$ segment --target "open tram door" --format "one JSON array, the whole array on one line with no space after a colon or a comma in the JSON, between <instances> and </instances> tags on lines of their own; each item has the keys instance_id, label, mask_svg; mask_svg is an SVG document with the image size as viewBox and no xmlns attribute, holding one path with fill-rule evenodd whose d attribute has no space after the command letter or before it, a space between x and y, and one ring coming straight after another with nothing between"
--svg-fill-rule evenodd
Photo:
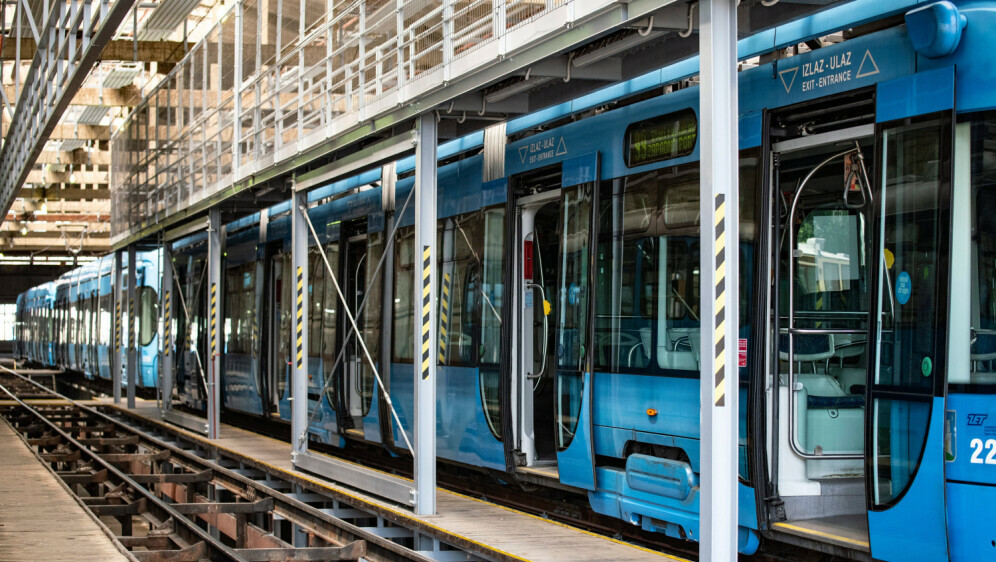
<instances>
[{"instance_id":1,"label":"open tram door","mask_svg":"<svg viewBox=\"0 0 996 562\"><path fill-rule=\"evenodd\" d=\"M868 175L874 172L875 128L868 114L874 109L872 91L865 91L788 108L770 115L772 136L781 140L770 145L771 191L769 214L772 280L766 356L770 375L766 398L770 440L768 445L771 486L769 505L772 531L822 544L832 543L831 549L868 551L864 471L865 382L867 377L873 229L873 187ZM826 121L812 123L813 117L826 115Z\"/></svg>"},{"instance_id":2,"label":"open tram door","mask_svg":"<svg viewBox=\"0 0 996 562\"><path fill-rule=\"evenodd\" d=\"M598 171L597 152L519 176L513 183L513 237L512 297L511 394L513 439L505 439L507 448L514 442L515 463L520 473L557 479L562 483L591 490L595 489L591 410L592 369L591 342L593 335L591 290L594 249L592 243Z\"/></svg>"},{"instance_id":3,"label":"open tram door","mask_svg":"<svg viewBox=\"0 0 996 562\"><path fill-rule=\"evenodd\" d=\"M875 202L875 259L872 316L875 332L870 342L873 360L869 362L865 445L869 535L872 557L885 560L948 560L944 479L944 448L945 400L948 365L949 288L951 272L951 166L954 95L954 68L948 67L878 84L877 98L878 191Z\"/></svg>"},{"instance_id":4,"label":"open tram door","mask_svg":"<svg viewBox=\"0 0 996 562\"><path fill-rule=\"evenodd\" d=\"M864 114L874 107L875 122L787 139L772 145L774 198L773 213L774 278L769 360L774 375L768 399L771 434L770 470L776 502L771 530L840 548L868 552L875 560L947 559L942 446L946 358L951 120L953 70L945 76L918 76L878 85L873 98L867 90L839 100L821 100L820 104L859 107L865 94ZM947 84L947 105L938 105L938 87ZM930 111L924 115L910 115L910 108ZM776 116L790 124L792 112Z\"/></svg>"}]
</instances>

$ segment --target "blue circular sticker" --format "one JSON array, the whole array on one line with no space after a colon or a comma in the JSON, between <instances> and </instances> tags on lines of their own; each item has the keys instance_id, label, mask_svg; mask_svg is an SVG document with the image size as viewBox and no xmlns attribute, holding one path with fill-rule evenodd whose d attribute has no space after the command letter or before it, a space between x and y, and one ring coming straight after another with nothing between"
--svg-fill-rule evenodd
<instances>
[{"instance_id":1,"label":"blue circular sticker","mask_svg":"<svg viewBox=\"0 0 996 562\"><path fill-rule=\"evenodd\" d=\"M912 284L910 276L907 272L903 271L898 276L896 280L896 298L900 305L904 305L909 301L912 290Z\"/></svg>"}]
</instances>

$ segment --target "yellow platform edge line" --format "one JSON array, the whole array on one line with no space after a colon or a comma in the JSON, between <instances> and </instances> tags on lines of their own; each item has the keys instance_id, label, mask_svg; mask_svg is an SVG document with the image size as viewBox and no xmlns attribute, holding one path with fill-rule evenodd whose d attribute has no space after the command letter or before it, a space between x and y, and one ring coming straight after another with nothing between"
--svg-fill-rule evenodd
<instances>
[{"instance_id":1,"label":"yellow platform edge line","mask_svg":"<svg viewBox=\"0 0 996 562\"><path fill-rule=\"evenodd\" d=\"M784 522L777 522L772 525L775 527L781 527L810 535L814 535L832 539L847 543L858 545L866 548L870 548L870 543L866 541L861 541L825 532L789 524Z\"/></svg>"}]
</instances>

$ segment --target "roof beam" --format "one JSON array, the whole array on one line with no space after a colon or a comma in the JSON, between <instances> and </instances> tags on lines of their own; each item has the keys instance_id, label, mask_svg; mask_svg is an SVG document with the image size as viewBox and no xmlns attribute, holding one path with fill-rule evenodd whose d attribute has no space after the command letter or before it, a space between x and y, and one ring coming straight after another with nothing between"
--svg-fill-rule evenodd
<instances>
[{"instance_id":1,"label":"roof beam","mask_svg":"<svg viewBox=\"0 0 996 562\"><path fill-rule=\"evenodd\" d=\"M182 41L138 41L137 59L135 53L135 42L128 40L111 40L102 50L98 58L107 61L152 62L174 64L180 61L186 55ZM0 60L16 60L16 41L11 38L4 41L0 50ZM36 52L36 44L33 38L21 38L21 60L31 60Z\"/></svg>"},{"instance_id":2,"label":"roof beam","mask_svg":"<svg viewBox=\"0 0 996 562\"><path fill-rule=\"evenodd\" d=\"M43 170L32 170L27 176L26 183L33 184L109 184L110 176L109 172L71 170L57 171L50 168ZM70 181L70 175L74 176L72 181Z\"/></svg>"},{"instance_id":3,"label":"roof beam","mask_svg":"<svg viewBox=\"0 0 996 562\"><path fill-rule=\"evenodd\" d=\"M134 85L119 89L105 88L84 88L79 90L72 99L71 105L92 106L106 106L113 107L117 106L134 107L141 101L142 95L140 89ZM16 99L19 91L14 85L4 85L5 92L10 100Z\"/></svg>"},{"instance_id":4,"label":"roof beam","mask_svg":"<svg viewBox=\"0 0 996 562\"><path fill-rule=\"evenodd\" d=\"M48 139L68 139L91 140L110 140L110 127L106 126L57 124L59 125L54 126L51 132L48 136ZM2 135L6 137L11 124L5 120L2 129Z\"/></svg>"},{"instance_id":5,"label":"roof beam","mask_svg":"<svg viewBox=\"0 0 996 562\"><path fill-rule=\"evenodd\" d=\"M64 188L51 187L46 189L40 188L23 188L18 196L28 200L35 200L28 203L32 205L43 199L54 200L78 201L87 200L104 200L109 206L110 190L106 188L92 189Z\"/></svg>"},{"instance_id":6,"label":"roof beam","mask_svg":"<svg viewBox=\"0 0 996 562\"><path fill-rule=\"evenodd\" d=\"M111 165L111 157L109 151L103 150L95 150L88 153L85 150L80 149L69 152L67 151L56 151L50 150L42 152L35 164L94 165Z\"/></svg>"}]
</instances>

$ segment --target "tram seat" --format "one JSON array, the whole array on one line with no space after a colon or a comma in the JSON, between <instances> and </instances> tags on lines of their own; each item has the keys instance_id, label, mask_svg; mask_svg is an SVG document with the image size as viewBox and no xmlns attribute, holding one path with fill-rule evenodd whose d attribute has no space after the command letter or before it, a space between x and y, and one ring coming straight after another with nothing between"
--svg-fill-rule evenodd
<instances>
[{"instance_id":1,"label":"tram seat","mask_svg":"<svg viewBox=\"0 0 996 562\"><path fill-rule=\"evenodd\" d=\"M841 389L850 394L863 394L863 390L860 392L856 392L856 386L863 386L866 384L867 372L865 368L861 367L837 367L831 366L829 370L829 374L836 379Z\"/></svg>"},{"instance_id":2,"label":"tram seat","mask_svg":"<svg viewBox=\"0 0 996 562\"><path fill-rule=\"evenodd\" d=\"M799 444L808 452L820 451L824 454L845 453L862 453L864 430L864 396L848 394L832 375L818 374L797 374L796 381L802 388L796 391ZM851 476L862 472L861 460L823 459L811 459L806 461L808 478Z\"/></svg>"},{"instance_id":3,"label":"tram seat","mask_svg":"<svg viewBox=\"0 0 996 562\"><path fill-rule=\"evenodd\" d=\"M658 341L658 360L661 367L667 369L694 371L699 369L701 338L701 328L671 328L662 330L663 334Z\"/></svg>"},{"instance_id":4,"label":"tram seat","mask_svg":"<svg viewBox=\"0 0 996 562\"><path fill-rule=\"evenodd\" d=\"M971 384L982 385L996 385L996 372L972 372L970 375L970 380Z\"/></svg>"},{"instance_id":5,"label":"tram seat","mask_svg":"<svg viewBox=\"0 0 996 562\"><path fill-rule=\"evenodd\" d=\"M972 366L972 382L974 383L977 377L983 380L992 381L995 376L990 373L996 366L996 331L985 329L978 329L972 328L973 338L970 351L970 358ZM992 384L992 382L984 382L981 384Z\"/></svg>"},{"instance_id":6,"label":"tram seat","mask_svg":"<svg viewBox=\"0 0 996 562\"><path fill-rule=\"evenodd\" d=\"M800 366L804 363L812 364L812 372L816 372L818 363L824 363L834 356L836 350L833 335L827 334L798 334L793 338L794 350L793 361ZM782 332L779 339L779 359L784 362L788 360L788 334ZM797 367L796 371L801 370Z\"/></svg>"},{"instance_id":7,"label":"tram seat","mask_svg":"<svg viewBox=\"0 0 996 562\"><path fill-rule=\"evenodd\" d=\"M842 364L845 359L862 356L866 350L866 339L863 335L849 334L838 334L834 336L835 349L834 358L839 360Z\"/></svg>"}]
</instances>

